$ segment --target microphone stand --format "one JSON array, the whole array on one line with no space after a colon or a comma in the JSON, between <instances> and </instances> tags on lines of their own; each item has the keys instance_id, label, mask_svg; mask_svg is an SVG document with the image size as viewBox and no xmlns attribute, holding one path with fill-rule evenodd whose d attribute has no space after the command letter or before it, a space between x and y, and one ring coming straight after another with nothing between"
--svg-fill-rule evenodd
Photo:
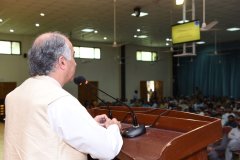
<instances>
[{"instance_id":1,"label":"microphone stand","mask_svg":"<svg viewBox=\"0 0 240 160\"><path fill-rule=\"evenodd\" d=\"M108 110L108 116L111 120L113 118L111 110L108 104L105 103L102 99L97 96L96 96L103 104L107 106Z\"/></svg>"},{"instance_id":2,"label":"microphone stand","mask_svg":"<svg viewBox=\"0 0 240 160\"><path fill-rule=\"evenodd\" d=\"M96 88L96 89L110 97L119 103L127 107L130 111L132 119L132 127L128 128L122 132L122 136L126 138L133 138L141 135L145 133L146 133L146 129L145 125L139 125L135 114L133 110L132 110L130 106L129 106L123 102L117 99L100 89L90 83L86 83L88 84L92 87ZM109 106L108 108L110 108Z\"/></svg>"}]
</instances>

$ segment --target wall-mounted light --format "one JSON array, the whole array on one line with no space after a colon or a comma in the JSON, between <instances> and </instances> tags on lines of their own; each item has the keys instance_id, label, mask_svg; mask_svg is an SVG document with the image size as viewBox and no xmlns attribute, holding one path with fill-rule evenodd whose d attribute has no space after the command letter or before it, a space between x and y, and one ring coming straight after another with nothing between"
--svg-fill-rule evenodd
<instances>
[{"instance_id":1,"label":"wall-mounted light","mask_svg":"<svg viewBox=\"0 0 240 160\"><path fill-rule=\"evenodd\" d=\"M184 0L176 0L176 5L182 5L184 2Z\"/></svg>"},{"instance_id":2,"label":"wall-mounted light","mask_svg":"<svg viewBox=\"0 0 240 160\"><path fill-rule=\"evenodd\" d=\"M232 27L234 28L228 28L225 30L230 31L239 31L240 29L240 28L236 27Z\"/></svg>"},{"instance_id":3,"label":"wall-mounted light","mask_svg":"<svg viewBox=\"0 0 240 160\"><path fill-rule=\"evenodd\" d=\"M85 28L80 31L84 32L89 33L94 31L94 29L90 28Z\"/></svg>"},{"instance_id":4,"label":"wall-mounted light","mask_svg":"<svg viewBox=\"0 0 240 160\"><path fill-rule=\"evenodd\" d=\"M44 13L40 13L40 17L41 15L42 17L46 15Z\"/></svg>"},{"instance_id":5,"label":"wall-mounted light","mask_svg":"<svg viewBox=\"0 0 240 160\"><path fill-rule=\"evenodd\" d=\"M143 39L149 37L146 35L134 35L134 39L135 38Z\"/></svg>"},{"instance_id":6,"label":"wall-mounted light","mask_svg":"<svg viewBox=\"0 0 240 160\"><path fill-rule=\"evenodd\" d=\"M183 21L185 20L181 20L177 21L178 24L182 24L190 21L188 20Z\"/></svg>"},{"instance_id":7,"label":"wall-mounted light","mask_svg":"<svg viewBox=\"0 0 240 160\"><path fill-rule=\"evenodd\" d=\"M137 38L143 39L149 37L146 35L138 35Z\"/></svg>"},{"instance_id":8,"label":"wall-mounted light","mask_svg":"<svg viewBox=\"0 0 240 160\"><path fill-rule=\"evenodd\" d=\"M195 43L200 45L201 44L205 44L207 42L203 41L199 41Z\"/></svg>"}]
</instances>

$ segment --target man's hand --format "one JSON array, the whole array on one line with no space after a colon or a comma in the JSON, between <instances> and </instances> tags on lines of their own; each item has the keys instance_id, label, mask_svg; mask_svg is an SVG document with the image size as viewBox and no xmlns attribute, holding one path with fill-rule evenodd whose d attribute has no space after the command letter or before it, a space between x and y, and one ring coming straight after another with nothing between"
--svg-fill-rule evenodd
<instances>
[{"instance_id":1,"label":"man's hand","mask_svg":"<svg viewBox=\"0 0 240 160\"><path fill-rule=\"evenodd\" d=\"M121 123L115 118L111 119L109 118L104 114L100 115L99 115L94 118L99 124L100 125L106 128L107 128L111 125L113 124L117 124L120 130L121 128Z\"/></svg>"}]
</instances>

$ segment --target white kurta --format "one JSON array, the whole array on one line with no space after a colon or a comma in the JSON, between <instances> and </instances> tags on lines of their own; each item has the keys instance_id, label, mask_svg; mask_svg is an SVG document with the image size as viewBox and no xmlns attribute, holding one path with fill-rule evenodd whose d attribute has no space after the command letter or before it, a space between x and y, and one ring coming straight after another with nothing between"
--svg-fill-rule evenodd
<instances>
[{"instance_id":1,"label":"white kurta","mask_svg":"<svg viewBox=\"0 0 240 160\"><path fill-rule=\"evenodd\" d=\"M69 144L73 147L80 151L85 153L89 153L93 158L97 158L102 160L106 160L114 158L120 151L122 146L123 142L118 126L116 124L110 125L107 129L99 125L91 116L83 106L79 104L78 100L70 96L65 96L55 101L49 105L48 111L49 119L50 123L54 130L59 136L63 138L65 142Z\"/></svg>"}]
</instances>

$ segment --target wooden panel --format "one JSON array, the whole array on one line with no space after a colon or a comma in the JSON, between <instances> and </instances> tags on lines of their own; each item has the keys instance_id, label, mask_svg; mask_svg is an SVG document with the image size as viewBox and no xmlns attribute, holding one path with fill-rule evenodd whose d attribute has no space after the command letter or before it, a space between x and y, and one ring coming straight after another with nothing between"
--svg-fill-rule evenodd
<instances>
[{"instance_id":1,"label":"wooden panel","mask_svg":"<svg viewBox=\"0 0 240 160\"><path fill-rule=\"evenodd\" d=\"M164 151L165 146L167 146L171 140L183 134L184 133L161 129L151 128L147 128L147 133L139 137L133 138L124 138L124 142L123 145L122 150L118 156L119 159L124 160L128 159L135 160L157 160L161 158L161 153L163 149ZM176 158L174 159L160 159L163 160L175 160Z\"/></svg>"},{"instance_id":2,"label":"wooden panel","mask_svg":"<svg viewBox=\"0 0 240 160\"><path fill-rule=\"evenodd\" d=\"M209 122L203 121L195 120L179 118L172 117L160 116L158 120L153 125L154 128L159 128L171 130L182 132L187 132L195 129L202 126L206 125Z\"/></svg>"},{"instance_id":3,"label":"wooden panel","mask_svg":"<svg viewBox=\"0 0 240 160\"><path fill-rule=\"evenodd\" d=\"M168 113L170 110L156 108L152 108L150 109L145 111L145 114L149 114L158 115L165 115L167 111Z\"/></svg>"},{"instance_id":4,"label":"wooden panel","mask_svg":"<svg viewBox=\"0 0 240 160\"><path fill-rule=\"evenodd\" d=\"M185 160L208 160L208 157L206 148L204 149L203 149L197 152L192 154L193 155L189 155L186 159L185 157Z\"/></svg>"},{"instance_id":5,"label":"wooden panel","mask_svg":"<svg viewBox=\"0 0 240 160\"><path fill-rule=\"evenodd\" d=\"M16 88L16 82L0 82L0 99L5 99L6 95L14 89Z\"/></svg>"},{"instance_id":6,"label":"wooden panel","mask_svg":"<svg viewBox=\"0 0 240 160\"><path fill-rule=\"evenodd\" d=\"M111 110L125 111L128 112L130 111L129 107L126 106L109 106ZM152 108L140 107L130 107L130 108L136 112L145 112L150 110L154 110ZM107 107L105 106L101 106L102 109L107 109Z\"/></svg>"},{"instance_id":7,"label":"wooden panel","mask_svg":"<svg viewBox=\"0 0 240 160\"><path fill-rule=\"evenodd\" d=\"M209 123L210 122L205 121L188 119L172 117L162 116L154 115L139 113L135 113L139 124L142 124L150 126L154 128L158 128L163 129L175 131L184 133L195 129L199 127L203 126ZM132 118L130 114L129 113L122 122L125 123L130 123L132 122ZM115 117L118 118L117 114Z\"/></svg>"},{"instance_id":8,"label":"wooden panel","mask_svg":"<svg viewBox=\"0 0 240 160\"><path fill-rule=\"evenodd\" d=\"M170 112L166 112L166 114L164 114L165 116L174 117L181 118L185 118L199 120L210 121L214 121L218 119L216 118L206 116L202 116L197 114L187 112L177 111L171 110Z\"/></svg>"},{"instance_id":9,"label":"wooden panel","mask_svg":"<svg viewBox=\"0 0 240 160\"><path fill-rule=\"evenodd\" d=\"M209 122L218 120L217 119L217 118L210 117L206 116L202 116L197 114L186 112L171 110L161 109L157 108L145 107L131 107L132 110L137 113L141 113L148 114L164 116L179 118L190 119L205 121L209 121ZM108 106L112 109L110 110L116 110L129 112L129 111L128 107L124 106ZM106 109L106 107L102 107L100 108Z\"/></svg>"},{"instance_id":10,"label":"wooden panel","mask_svg":"<svg viewBox=\"0 0 240 160\"><path fill-rule=\"evenodd\" d=\"M5 103L4 105L6 95L10 92L16 88L16 82L0 82L0 119L2 122L5 117Z\"/></svg>"},{"instance_id":11,"label":"wooden panel","mask_svg":"<svg viewBox=\"0 0 240 160\"><path fill-rule=\"evenodd\" d=\"M0 104L0 120L3 120L5 117L5 106L2 104Z\"/></svg>"},{"instance_id":12,"label":"wooden panel","mask_svg":"<svg viewBox=\"0 0 240 160\"><path fill-rule=\"evenodd\" d=\"M140 81L140 99L147 101L147 93L148 93L147 89L147 85L146 81Z\"/></svg>"},{"instance_id":13,"label":"wooden panel","mask_svg":"<svg viewBox=\"0 0 240 160\"><path fill-rule=\"evenodd\" d=\"M222 136L222 132L221 121L219 120L214 121L216 122L211 122L206 125L200 127L190 131L182 135L177 138L172 140L169 147L165 148L163 152L161 157L164 159L174 159L177 157L180 159L184 158L184 159L190 156L196 156L196 155L192 153L198 153L199 151L206 150L207 146L212 143L221 138ZM206 159L206 156L205 158L202 159Z\"/></svg>"},{"instance_id":14,"label":"wooden panel","mask_svg":"<svg viewBox=\"0 0 240 160\"><path fill-rule=\"evenodd\" d=\"M86 108L87 106L87 104L91 104L94 101L98 101L97 96L98 98L98 89L97 91L98 86L98 82L94 81L89 81L88 84L84 85L79 85L78 90L78 99ZM95 87L92 87L93 86Z\"/></svg>"},{"instance_id":15,"label":"wooden panel","mask_svg":"<svg viewBox=\"0 0 240 160\"><path fill-rule=\"evenodd\" d=\"M154 81L155 85L155 90L157 93L157 100L160 101L163 97L163 82L161 81Z\"/></svg>"}]
</instances>

